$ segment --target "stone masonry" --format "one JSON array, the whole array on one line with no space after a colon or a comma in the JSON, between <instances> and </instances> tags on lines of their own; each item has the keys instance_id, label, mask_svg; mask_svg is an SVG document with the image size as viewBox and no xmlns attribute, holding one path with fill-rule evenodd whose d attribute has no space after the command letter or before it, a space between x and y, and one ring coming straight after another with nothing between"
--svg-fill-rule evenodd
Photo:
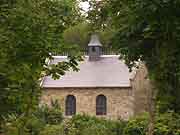
<instances>
[{"instance_id":1,"label":"stone masonry","mask_svg":"<svg viewBox=\"0 0 180 135\"><path fill-rule=\"evenodd\" d=\"M63 113L65 112L65 102L66 98L68 95L72 95L76 97L76 114L87 114L92 116L96 116L96 99L97 96L102 94L102 95L106 96L107 100L107 115L103 116L97 116L98 117L104 117L110 119L122 119L126 120L133 116L143 112L147 111L148 103L148 86L149 82L147 78L147 70L144 65L141 65L139 71L138 69L133 79L131 79L131 87L122 87L118 88L114 87L108 88L107 87L103 88L95 88L97 87L91 88L43 88L43 92L41 102L42 100L42 103L50 104L51 100L58 100L61 106Z\"/></svg>"},{"instance_id":2,"label":"stone masonry","mask_svg":"<svg viewBox=\"0 0 180 135\"><path fill-rule=\"evenodd\" d=\"M58 89L60 88L54 89L49 89L47 88L43 90L43 92L42 101L48 104L51 102L51 99L55 100L56 99L58 100L62 108L62 109L64 113L65 104L65 100L68 95L74 95L76 98L76 110L77 114L86 114L94 116L96 115L96 97L101 94L103 94L107 99L107 115L105 116L97 116L100 117L105 117L111 119L124 119L126 120L134 114L133 108L134 104L134 99L132 95L132 89L130 88L68 88L62 89L64 88Z\"/></svg>"},{"instance_id":3,"label":"stone masonry","mask_svg":"<svg viewBox=\"0 0 180 135\"><path fill-rule=\"evenodd\" d=\"M84 62L79 63L79 67L80 71L76 72L69 71L61 78L57 80L53 80L50 76L44 78L42 85L43 89L42 99L41 101L47 104L50 104L51 100L58 100L62 108L63 112L65 112L65 105L66 99L68 95L73 95L76 99L76 105L74 104L74 109L76 107L76 114L86 114L96 116L96 97L100 95L104 95L106 97L106 101L107 113L106 115L98 116L96 117L104 117L110 119L122 119L126 120L133 116L148 110L148 103L150 87L150 83L147 77L148 72L144 64L139 63L139 69L133 70L132 74L130 73L128 68L125 64L123 60L119 60L119 55L102 55L102 45L99 40L97 34L91 35L91 39L88 45L88 56L84 57ZM49 63L51 64L55 64L58 62L66 61L68 57L58 56L54 56L54 60Z\"/></svg>"},{"instance_id":4,"label":"stone masonry","mask_svg":"<svg viewBox=\"0 0 180 135\"><path fill-rule=\"evenodd\" d=\"M150 83L148 77L148 73L147 69L144 64L141 64L139 67L139 71L138 69L133 79L131 79L131 84L133 92L134 102L135 100L134 105L134 114L137 115L146 111L148 111L148 95L149 85Z\"/></svg>"}]
</instances>

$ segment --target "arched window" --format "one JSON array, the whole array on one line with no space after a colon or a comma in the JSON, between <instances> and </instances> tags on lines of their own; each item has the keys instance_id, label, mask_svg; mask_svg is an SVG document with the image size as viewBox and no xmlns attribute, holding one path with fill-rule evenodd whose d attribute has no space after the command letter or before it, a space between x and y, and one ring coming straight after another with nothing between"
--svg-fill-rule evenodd
<instances>
[{"instance_id":1,"label":"arched window","mask_svg":"<svg viewBox=\"0 0 180 135\"><path fill-rule=\"evenodd\" d=\"M107 110L107 106L106 103L107 105L106 101L107 103L106 98L104 95L98 95L96 98L96 115L106 115Z\"/></svg>"},{"instance_id":2,"label":"arched window","mask_svg":"<svg viewBox=\"0 0 180 135\"><path fill-rule=\"evenodd\" d=\"M65 114L68 116L76 114L76 100L75 96L71 95L68 95L66 99L66 101L65 105L66 103L65 108Z\"/></svg>"}]
</instances>

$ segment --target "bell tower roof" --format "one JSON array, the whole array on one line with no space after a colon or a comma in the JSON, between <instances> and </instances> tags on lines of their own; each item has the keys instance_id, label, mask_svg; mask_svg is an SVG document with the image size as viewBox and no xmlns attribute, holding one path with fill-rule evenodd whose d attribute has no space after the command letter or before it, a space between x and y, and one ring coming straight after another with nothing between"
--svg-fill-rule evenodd
<instances>
[{"instance_id":1,"label":"bell tower roof","mask_svg":"<svg viewBox=\"0 0 180 135\"><path fill-rule=\"evenodd\" d=\"M102 45L99 40L99 38L97 34L93 34L92 36L91 34L91 39L88 45L89 47L92 46L102 46Z\"/></svg>"},{"instance_id":2,"label":"bell tower roof","mask_svg":"<svg viewBox=\"0 0 180 135\"><path fill-rule=\"evenodd\" d=\"M88 49L89 59L91 61L96 61L100 59L100 55L102 54L102 45L99 40L98 35L94 34L91 36L91 39L88 45Z\"/></svg>"}]
</instances>

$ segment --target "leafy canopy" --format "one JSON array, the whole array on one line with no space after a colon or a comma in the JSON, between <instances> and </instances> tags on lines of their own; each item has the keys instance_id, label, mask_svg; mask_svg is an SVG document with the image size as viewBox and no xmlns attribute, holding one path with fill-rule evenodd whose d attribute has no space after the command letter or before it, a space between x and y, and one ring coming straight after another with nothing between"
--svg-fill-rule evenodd
<instances>
[{"instance_id":1,"label":"leafy canopy","mask_svg":"<svg viewBox=\"0 0 180 135\"><path fill-rule=\"evenodd\" d=\"M0 64L0 111L0 115L4 115L8 112L16 112L20 113L24 112L29 113L35 108L38 103L39 98L40 94L40 77L47 75L52 75L56 80L60 75L64 75L65 71L70 69L77 70L77 60L81 60L76 50L69 55L69 60L65 62L61 62L56 65L48 66L48 61L52 59L52 54L62 52L69 48L69 47L65 45L62 39L62 34L65 29L70 26L75 24L79 19L79 9L76 7L78 3L73 0L7 0L9 1L3 0L0 3Z\"/></svg>"},{"instance_id":2,"label":"leafy canopy","mask_svg":"<svg viewBox=\"0 0 180 135\"><path fill-rule=\"evenodd\" d=\"M109 24L109 20L111 20L111 25L117 30L116 34L112 40L112 45L113 43L115 49L121 54L122 58L126 60L126 64L131 68L136 65L136 62L140 60L145 63L149 71L149 75L150 79L154 80L156 86L158 90L157 96L159 108L161 112L171 109L175 110L176 112L180 112L180 98L179 100L180 92L180 46L179 48L180 40L180 18L179 14L180 10L180 0L122 0L110 0L106 1L101 1L102 5L103 5L100 10L101 11L100 18L108 20L103 23L108 26Z\"/></svg>"}]
</instances>

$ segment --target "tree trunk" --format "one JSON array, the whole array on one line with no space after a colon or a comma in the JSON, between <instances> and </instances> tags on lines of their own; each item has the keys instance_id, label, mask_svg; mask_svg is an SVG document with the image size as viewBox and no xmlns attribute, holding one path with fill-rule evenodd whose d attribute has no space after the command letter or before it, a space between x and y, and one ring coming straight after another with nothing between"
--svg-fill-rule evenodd
<instances>
[{"instance_id":1,"label":"tree trunk","mask_svg":"<svg viewBox=\"0 0 180 135\"><path fill-rule=\"evenodd\" d=\"M156 93L155 95L156 91L156 88L155 90L154 84L152 80L148 81L151 83L149 83L148 92L148 107L149 119L148 128L147 135L154 135L154 131L155 117L155 104L156 100L155 102L156 98Z\"/></svg>"}]
</instances>

